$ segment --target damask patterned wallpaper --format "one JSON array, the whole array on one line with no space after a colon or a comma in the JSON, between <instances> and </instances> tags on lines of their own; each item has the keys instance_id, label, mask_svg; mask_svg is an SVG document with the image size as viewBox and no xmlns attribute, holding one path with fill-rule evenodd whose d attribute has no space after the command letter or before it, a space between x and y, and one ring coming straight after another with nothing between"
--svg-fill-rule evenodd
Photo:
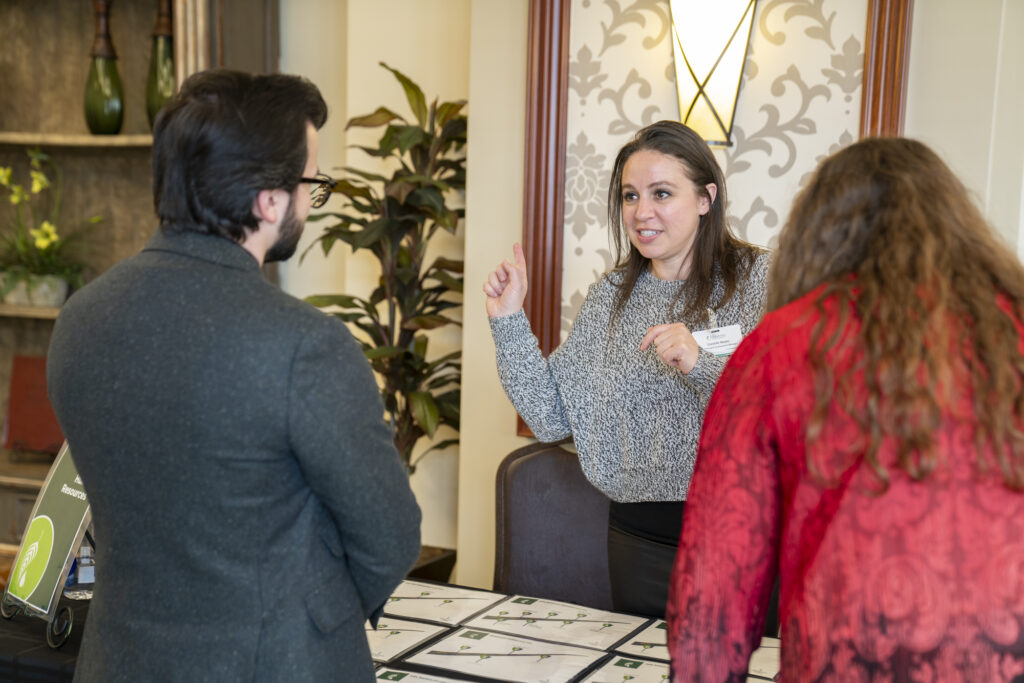
<instances>
[{"instance_id":1,"label":"damask patterned wallpaper","mask_svg":"<svg viewBox=\"0 0 1024 683\"><path fill-rule=\"evenodd\" d=\"M740 237L763 246L774 246L794 195L822 157L854 141L858 136L867 0L758 0L733 130L733 146L715 150L727 178L729 223ZM606 200L611 166L618 149L640 128L657 120L678 118L668 0L573 0L571 11L562 310L562 333L564 339L591 283L613 265L606 225Z\"/></svg>"}]
</instances>

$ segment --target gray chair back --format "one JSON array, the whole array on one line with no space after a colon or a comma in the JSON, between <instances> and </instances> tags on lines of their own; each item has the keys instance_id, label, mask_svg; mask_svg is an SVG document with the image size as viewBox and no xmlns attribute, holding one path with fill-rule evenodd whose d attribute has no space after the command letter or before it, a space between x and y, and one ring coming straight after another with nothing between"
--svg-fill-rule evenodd
<instances>
[{"instance_id":1,"label":"gray chair back","mask_svg":"<svg viewBox=\"0 0 1024 683\"><path fill-rule=\"evenodd\" d=\"M589 483L582 471L577 456L556 444L537 443L519 449L506 456L499 467L496 479L497 522L494 586L495 591L569 602L600 609L612 609L607 554L607 532L609 499Z\"/></svg>"}]
</instances>

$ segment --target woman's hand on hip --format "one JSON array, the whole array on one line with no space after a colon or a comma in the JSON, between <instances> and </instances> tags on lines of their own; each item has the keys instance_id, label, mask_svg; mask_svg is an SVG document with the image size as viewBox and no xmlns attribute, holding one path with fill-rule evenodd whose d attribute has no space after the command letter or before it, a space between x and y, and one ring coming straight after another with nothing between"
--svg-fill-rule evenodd
<instances>
[{"instance_id":1,"label":"woman's hand on hip","mask_svg":"<svg viewBox=\"0 0 1024 683\"><path fill-rule=\"evenodd\" d=\"M522 309L528 288L526 263L522 248L519 243L515 243L513 247L514 257L514 263L505 260L493 271L489 275L483 286L483 290L486 295L486 308L488 316L492 318L501 317L513 314Z\"/></svg>"},{"instance_id":2,"label":"woman's hand on hip","mask_svg":"<svg viewBox=\"0 0 1024 683\"><path fill-rule=\"evenodd\" d=\"M667 365L677 368L685 374L690 373L695 366L699 353L699 345L687 327L681 323L670 323L650 327L641 344L641 352L653 345L660 359Z\"/></svg>"}]
</instances>

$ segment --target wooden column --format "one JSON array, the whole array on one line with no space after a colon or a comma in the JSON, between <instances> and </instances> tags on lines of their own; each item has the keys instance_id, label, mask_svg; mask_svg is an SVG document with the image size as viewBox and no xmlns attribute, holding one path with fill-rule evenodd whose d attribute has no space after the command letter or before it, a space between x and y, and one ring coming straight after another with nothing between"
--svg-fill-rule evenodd
<instances>
[{"instance_id":1,"label":"wooden column","mask_svg":"<svg viewBox=\"0 0 1024 683\"><path fill-rule=\"evenodd\" d=\"M545 356L558 346L560 335L567 105L569 47L570 0L530 0L529 45L527 73L523 247L527 263L529 284L525 310ZM531 435L520 417L517 432L521 435Z\"/></svg>"},{"instance_id":2,"label":"wooden column","mask_svg":"<svg viewBox=\"0 0 1024 683\"><path fill-rule=\"evenodd\" d=\"M865 59L863 75L861 121L860 132L861 137L878 136L899 136L903 133L913 0L869 0L867 27L865 39Z\"/></svg>"}]
</instances>

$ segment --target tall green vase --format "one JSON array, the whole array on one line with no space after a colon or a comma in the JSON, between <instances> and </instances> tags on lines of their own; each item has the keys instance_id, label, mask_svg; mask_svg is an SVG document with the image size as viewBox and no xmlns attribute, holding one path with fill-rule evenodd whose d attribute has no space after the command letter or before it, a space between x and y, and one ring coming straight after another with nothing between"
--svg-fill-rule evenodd
<instances>
[{"instance_id":1,"label":"tall green vase","mask_svg":"<svg viewBox=\"0 0 1024 683\"><path fill-rule=\"evenodd\" d=\"M90 131L95 134L116 134L120 132L123 121L124 99L123 87L117 67L117 55L111 40L109 30L109 11L113 0L95 0L93 5L96 22L94 41L90 52L91 58L89 74L86 84L84 106L86 122Z\"/></svg>"},{"instance_id":2,"label":"tall green vase","mask_svg":"<svg viewBox=\"0 0 1024 683\"><path fill-rule=\"evenodd\" d=\"M152 35L152 44L146 95L147 114L151 129L156 115L166 101L174 94L175 86L171 8L171 0L159 0L158 19Z\"/></svg>"}]
</instances>

